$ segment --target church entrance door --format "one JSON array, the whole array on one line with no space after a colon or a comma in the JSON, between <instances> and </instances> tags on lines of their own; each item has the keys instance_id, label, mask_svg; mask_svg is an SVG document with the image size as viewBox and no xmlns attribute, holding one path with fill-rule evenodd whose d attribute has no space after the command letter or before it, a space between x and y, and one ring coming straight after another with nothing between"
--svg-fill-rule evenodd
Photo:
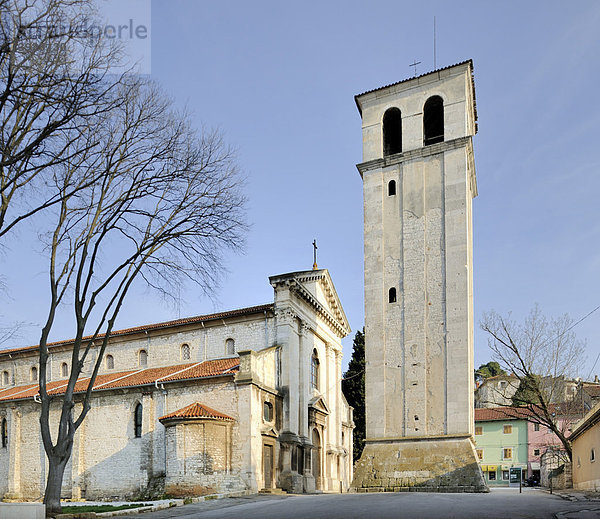
<instances>
[{"instance_id":1,"label":"church entrance door","mask_svg":"<svg viewBox=\"0 0 600 519\"><path fill-rule=\"evenodd\" d=\"M264 484L264 488L268 489L272 488L273 470L273 446L265 444L263 446L263 464Z\"/></svg>"},{"instance_id":2,"label":"church entrance door","mask_svg":"<svg viewBox=\"0 0 600 519\"><path fill-rule=\"evenodd\" d=\"M312 437L313 449L313 453L312 466L313 476L315 480L315 487L317 490L321 490L321 484L320 480L321 472L321 445L319 433L316 429L313 429Z\"/></svg>"}]
</instances>

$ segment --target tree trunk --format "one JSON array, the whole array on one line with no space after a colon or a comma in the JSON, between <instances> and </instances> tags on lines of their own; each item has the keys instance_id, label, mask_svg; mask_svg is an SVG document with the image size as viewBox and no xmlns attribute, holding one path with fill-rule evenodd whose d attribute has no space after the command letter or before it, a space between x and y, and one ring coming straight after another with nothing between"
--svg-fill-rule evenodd
<instances>
[{"instance_id":1,"label":"tree trunk","mask_svg":"<svg viewBox=\"0 0 600 519\"><path fill-rule=\"evenodd\" d=\"M46 514L47 516L54 513L61 513L61 507L60 500L64 471L69 457L63 457L55 455L48 455L49 468L46 488L44 496L44 503L46 506Z\"/></svg>"}]
</instances>

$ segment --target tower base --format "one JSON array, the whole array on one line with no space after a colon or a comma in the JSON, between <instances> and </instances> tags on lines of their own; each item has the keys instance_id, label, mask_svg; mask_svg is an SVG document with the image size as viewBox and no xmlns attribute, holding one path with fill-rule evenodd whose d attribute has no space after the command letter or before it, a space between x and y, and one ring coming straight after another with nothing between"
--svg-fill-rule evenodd
<instances>
[{"instance_id":1,"label":"tower base","mask_svg":"<svg viewBox=\"0 0 600 519\"><path fill-rule=\"evenodd\" d=\"M401 438L390 440L367 440L364 450L356 466L352 488L358 492L388 492L411 491L438 492L489 492L482 473L473 444L469 436L441 436L420 438Z\"/></svg>"}]
</instances>

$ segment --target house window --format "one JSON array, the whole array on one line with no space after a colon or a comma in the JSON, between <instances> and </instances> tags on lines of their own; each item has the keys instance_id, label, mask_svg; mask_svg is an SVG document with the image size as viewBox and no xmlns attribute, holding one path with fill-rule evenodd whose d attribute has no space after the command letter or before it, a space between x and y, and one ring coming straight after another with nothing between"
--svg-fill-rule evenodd
<instances>
[{"instance_id":1,"label":"house window","mask_svg":"<svg viewBox=\"0 0 600 519\"><path fill-rule=\"evenodd\" d=\"M34 366L31 368L30 375L30 381L33 382L37 382L38 378L38 371L36 366Z\"/></svg>"},{"instance_id":2,"label":"house window","mask_svg":"<svg viewBox=\"0 0 600 519\"><path fill-rule=\"evenodd\" d=\"M483 434L483 430L482 426L475 426L475 435L481 435Z\"/></svg>"},{"instance_id":3,"label":"house window","mask_svg":"<svg viewBox=\"0 0 600 519\"><path fill-rule=\"evenodd\" d=\"M540 424L536 423L534 425L534 431L540 431Z\"/></svg>"},{"instance_id":4,"label":"house window","mask_svg":"<svg viewBox=\"0 0 600 519\"><path fill-rule=\"evenodd\" d=\"M141 403L138 403L135 408L134 417L134 427L135 437L138 438L142 436L142 422L143 408Z\"/></svg>"},{"instance_id":5,"label":"house window","mask_svg":"<svg viewBox=\"0 0 600 519\"><path fill-rule=\"evenodd\" d=\"M479 460L482 460L483 458L483 449L476 449L476 452Z\"/></svg>"},{"instance_id":6,"label":"house window","mask_svg":"<svg viewBox=\"0 0 600 519\"><path fill-rule=\"evenodd\" d=\"M396 289L397 288L393 287L389 289L388 299L389 297L389 303L395 303L397 300Z\"/></svg>"},{"instance_id":7,"label":"house window","mask_svg":"<svg viewBox=\"0 0 600 519\"><path fill-rule=\"evenodd\" d=\"M190 346L187 344L183 344L181 347L181 359L184 360L190 360L191 356L190 350Z\"/></svg>"},{"instance_id":8,"label":"house window","mask_svg":"<svg viewBox=\"0 0 600 519\"><path fill-rule=\"evenodd\" d=\"M590 452L590 461L593 462L595 461L595 450L593 447Z\"/></svg>"},{"instance_id":9,"label":"house window","mask_svg":"<svg viewBox=\"0 0 600 519\"><path fill-rule=\"evenodd\" d=\"M495 481L496 479L496 473L495 471L492 471L488 472L488 480L491 481Z\"/></svg>"},{"instance_id":10,"label":"house window","mask_svg":"<svg viewBox=\"0 0 600 519\"><path fill-rule=\"evenodd\" d=\"M313 353L311 360L311 384L314 389L319 389L319 371L320 365L318 357L317 350L314 348Z\"/></svg>"},{"instance_id":11,"label":"house window","mask_svg":"<svg viewBox=\"0 0 600 519\"><path fill-rule=\"evenodd\" d=\"M505 389L507 385L507 382L505 381L500 381L499 384L500 389Z\"/></svg>"},{"instance_id":12,"label":"house window","mask_svg":"<svg viewBox=\"0 0 600 519\"><path fill-rule=\"evenodd\" d=\"M388 184L388 196L392 196L396 195L396 184L395 180L391 180Z\"/></svg>"},{"instance_id":13,"label":"house window","mask_svg":"<svg viewBox=\"0 0 600 519\"><path fill-rule=\"evenodd\" d=\"M502 478L504 481L508 481L509 479L509 471L507 470L503 470L502 473Z\"/></svg>"},{"instance_id":14,"label":"house window","mask_svg":"<svg viewBox=\"0 0 600 519\"><path fill-rule=\"evenodd\" d=\"M5 386L9 385L9 373L8 371L4 371L2 375L2 384Z\"/></svg>"},{"instance_id":15,"label":"house window","mask_svg":"<svg viewBox=\"0 0 600 519\"><path fill-rule=\"evenodd\" d=\"M438 96L433 96L426 101L423 111L423 121L424 145L426 146L445 141L444 140L444 111L442 98Z\"/></svg>"},{"instance_id":16,"label":"house window","mask_svg":"<svg viewBox=\"0 0 600 519\"><path fill-rule=\"evenodd\" d=\"M383 117L383 150L384 156L391 155L402 152L402 124L401 111L397 108L393 107L386 111Z\"/></svg>"},{"instance_id":17,"label":"house window","mask_svg":"<svg viewBox=\"0 0 600 519\"><path fill-rule=\"evenodd\" d=\"M227 355L234 355L235 353L235 343L234 339L230 338L228 338L225 343L226 356Z\"/></svg>"},{"instance_id":18,"label":"house window","mask_svg":"<svg viewBox=\"0 0 600 519\"><path fill-rule=\"evenodd\" d=\"M264 421L267 422L271 422L273 419L273 405L269 402L265 401L263 407L263 413Z\"/></svg>"},{"instance_id":19,"label":"house window","mask_svg":"<svg viewBox=\"0 0 600 519\"><path fill-rule=\"evenodd\" d=\"M506 460L512 460L513 454L513 449L511 448L503 448L503 459Z\"/></svg>"},{"instance_id":20,"label":"house window","mask_svg":"<svg viewBox=\"0 0 600 519\"><path fill-rule=\"evenodd\" d=\"M506 434L511 434L512 432L512 425L504 425L503 428L503 433Z\"/></svg>"},{"instance_id":21,"label":"house window","mask_svg":"<svg viewBox=\"0 0 600 519\"><path fill-rule=\"evenodd\" d=\"M536 457L540 455L540 449L534 449L533 453Z\"/></svg>"},{"instance_id":22,"label":"house window","mask_svg":"<svg viewBox=\"0 0 600 519\"><path fill-rule=\"evenodd\" d=\"M147 351L143 349L139 351L138 358L138 363L140 367L146 367L148 362L148 356Z\"/></svg>"},{"instance_id":23,"label":"house window","mask_svg":"<svg viewBox=\"0 0 600 519\"><path fill-rule=\"evenodd\" d=\"M106 367L109 371L110 370L114 369L114 357L110 354L106 356Z\"/></svg>"},{"instance_id":24,"label":"house window","mask_svg":"<svg viewBox=\"0 0 600 519\"><path fill-rule=\"evenodd\" d=\"M63 362L60 369L61 377L67 377L69 372L67 363Z\"/></svg>"},{"instance_id":25,"label":"house window","mask_svg":"<svg viewBox=\"0 0 600 519\"><path fill-rule=\"evenodd\" d=\"M5 448L8 446L7 422L6 418L2 418L1 427L1 439L2 447Z\"/></svg>"}]
</instances>

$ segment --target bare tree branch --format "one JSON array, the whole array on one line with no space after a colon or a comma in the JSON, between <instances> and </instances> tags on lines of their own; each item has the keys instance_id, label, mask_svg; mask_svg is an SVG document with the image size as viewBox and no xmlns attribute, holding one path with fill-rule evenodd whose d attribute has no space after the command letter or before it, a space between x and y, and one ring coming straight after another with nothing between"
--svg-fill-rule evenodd
<instances>
[{"instance_id":1,"label":"bare tree branch","mask_svg":"<svg viewBox=\"0 0 600 519\"><path fill-rule=\"evenodd\" d=\"M535 306L523 323L514 322L510 316L504 317L493 311L486 313L481 322L481 328L489 334L488 344L493 353L494 358L502 367L515 376L519 384L517 392L510 396L510 406L517 404L521 406L521 410L505 408L505 412L514 413L524 412L530 421L548 427L560 440L569 458L572 456L571 444L567 438L572 422L581 417L581 405L574 397L575 382L573 380L581 371L585 358L585 345L577 339L573 330L573 320L567 315L549 319L543 316L538 306Z\"/></svg>"}]
</instances>

